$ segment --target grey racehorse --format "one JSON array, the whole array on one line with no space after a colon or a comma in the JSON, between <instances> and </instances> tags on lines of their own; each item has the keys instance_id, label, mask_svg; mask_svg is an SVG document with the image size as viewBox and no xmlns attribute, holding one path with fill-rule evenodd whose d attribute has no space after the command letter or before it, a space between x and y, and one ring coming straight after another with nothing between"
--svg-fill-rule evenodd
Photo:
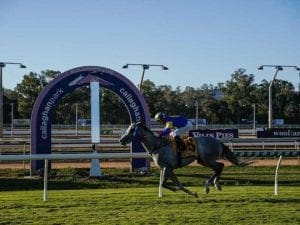
<instances>
[{"instance_id":1,"label":"grey racehorse","mask_svg":"<svg viewBox=\"0 0 300 225\"><path fill-rule=\"evenodd\" d=\"M197 156L191 156L182 158L180 165L177 159L177 153L172 148L168 138L163 138L159 137L141 123L132 123L119 140L122 145L125 145L131 142L134 138L138 138L146 150L152 157L155 163L161 169L161 185L166 188L173 191L181 190L195 197L198 197L196 192L192 192L184 187L179 181L174 173L174 169L187 165L197 160L198 163L210 168L215 172L205 183L205 189L206 193L209 193L209 186L214 185L219 190L221 190L221 186L219 183L219 179L225 163L218 162L219 159L225 159L238 166L244 166L248 164L247 162L241 162L230 149L219 140L209 137L199 137L195 138ZM165 182L169 179L173 182L174 186L171 186Z\"/></svg>"}]
</instances>

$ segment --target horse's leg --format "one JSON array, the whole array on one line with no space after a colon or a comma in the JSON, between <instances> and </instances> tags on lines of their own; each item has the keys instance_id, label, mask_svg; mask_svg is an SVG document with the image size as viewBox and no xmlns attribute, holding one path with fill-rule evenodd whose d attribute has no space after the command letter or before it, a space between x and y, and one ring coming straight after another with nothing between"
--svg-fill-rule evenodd
<instances>
[{"instance_id":1,"label":"horse's leg","mask_svg":"<svg viewBox=\"0 0 300 225\"><path fill-rule=\"evenodd\" d=\"M216 165L217 165L216 169L217 168L215 171L216 176L213 182L215 187L219 190L221 191L222 189L220 184L219 183L220 176L222 172L224 167L224 163L217 162Z\"/></svg>"},{"instance_id":2,"label":"horse's leg","mask_svg":"<svg viewBox=\"0 0 300 225\"><path fill-rule=\"evenodd\" d=\"M179 190L181 189L177 186L172 186L167 184L163 184L163 187L168 189L169 190L173 191L174 192L178 191Z\"/></svg>"},{"instance_id":3,"label":"horse's leg","mask_svg":"<svg viewBox=\"0 0 300 225\"><path fill-rule=\"evenodd\" d=\"M168 176L168 172L166 172L167 168L165 167L164 166L161 170L160 175L160 189L161 187L161 186L170 190L174 192L180 190L177 186L173 186L166 184L166 180L167 181L169 177ZM159 188L159 193L160 191L162 192L161 188L160 190Z\"/></svg>"},{"instance_id":4,"label":"horse's leg","mask_svg":"<svg viewBox=\"0 0 300 225\"><path fill-rule=\"evenodd\" d=\"M165 169L167 168L163 167L160 171L160 175L159 190L159 198L162 198L162 188L164 180L165 174Z\"/></svg>"},{"instance_id":5,"label":"horse's leg","mask_svg":"<svg viewBox=\"0 0 300 225\"><path fill-rule=\"evenodd\" d=\"M210 190L209 186L212 185L214 180L216 176L215 172L205 183L205 191L207 195L210 191Z\"/></svg>"},{"instance_id":6,"label":"horse's leg","mask_svg":"<svg viewBox=\"0 0 300 225\"><path fill-rule=\"evenodd\" d=\"M205 185L205 190L206 194L208 194L210 190L209 186L214 183L211 182L214 180L215 176L215 174L214 174L206 181L204 187ZM208 167L212 169L213 169L212 166L211 166L203 161L201 158L198 158L197 160L198 164L202 165L206 167Z\"/></svg>"},{"instance_id":7,"label":"horse's leg","mask_svg":"<svg viewBox=\"0 0 300 225\"><path fill-rule=\"evenodd\" d=\"M208 166L214 170L214 174L206 181L205 186L205 190L207 194L208 194L210 190L209 187L212 183L218 190L222 190L221 185L219 183L219 179L225 164L218 162L214 161L216 162L211 162Z\"/></svg>"},{"instance_id":8,"label":"horse's leg","mask_svg":"<svg viewBox=\"0 0 300 225\"><path fill-rule=\"evenodd\" d=\"M176 191L180 190L181 189L176 186L173 186L166 184L166 182L168 178L165 171L166 171L166 167L163 167L160 172L160 176L159 191L159 198L163 197L162 196L162 187L164 187L170 190L175 192Z\"/></svg>"},{"instance_id":9,"label":"horse's leg","mask_svg":"<svg viewBox=\"0 0 300 225\"><path fill-rule=\"evenodd\" d=\"M184 187L183 186L179 181L177 177L174 173L173 170L169 170L168 172L168 176L172 181L178 188L186 193L195 197L198 198L198 196L196 192L193 192L189 190Z\"/></svg>"}]
</instances>

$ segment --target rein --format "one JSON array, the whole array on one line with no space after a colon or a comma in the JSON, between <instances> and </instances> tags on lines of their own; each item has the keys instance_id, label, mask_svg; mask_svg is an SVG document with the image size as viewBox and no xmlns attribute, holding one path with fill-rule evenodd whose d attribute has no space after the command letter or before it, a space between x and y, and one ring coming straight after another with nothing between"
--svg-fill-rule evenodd
<instances>
[{"instance_id":1,"label":"rein","mask_svg":"<svg viewBox=\"0 0 300 225\"><path fill-rule=\"evenodd\" d=\"M146 138L149 136L153 136L150 138L154 138L155 140L153 144L155 145L150 145L148 144L148 148L147 149L150 155L151 155L159 151L160 148L169 144L170 143L162 138L159 138L154 135L153 132L143 125L142 124L138 124L140 125L135 128L138 130L134 131L138 133L138 137L139 141L143 143L143 144L147 146L145 143L148 143L148 139ZM140 130L141 128L148 132L147 134L146 134ZM151 146L151 148L149 147Z\"/></svg>"}]
</instances>

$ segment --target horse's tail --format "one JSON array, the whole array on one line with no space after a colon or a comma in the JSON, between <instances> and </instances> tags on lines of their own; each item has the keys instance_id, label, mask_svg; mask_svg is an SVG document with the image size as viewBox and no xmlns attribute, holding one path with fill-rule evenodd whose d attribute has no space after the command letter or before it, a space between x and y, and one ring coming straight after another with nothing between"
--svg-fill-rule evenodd
<instances>
[{"instance_id":1,"label":"horse's tail","mask_svg":"<svg viewBox=\"0 0 300 225\"><path fill-rule=\"evenodd\" d=\"M253 163L249 160L240 161L236 155L235 156L234 152L229 149L229 147L223 144L223 158L227 159L229 161L235 165L242 167L246 166Z\"/></svg>"}]
</instances>

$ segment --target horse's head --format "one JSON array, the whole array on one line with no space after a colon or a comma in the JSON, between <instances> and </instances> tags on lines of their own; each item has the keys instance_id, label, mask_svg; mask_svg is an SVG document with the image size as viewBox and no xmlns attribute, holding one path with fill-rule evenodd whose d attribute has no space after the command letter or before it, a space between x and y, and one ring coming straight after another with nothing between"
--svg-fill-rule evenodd
<instances>
[{"instance_id":1,"label":"horse's head","mask_svg":"<svg viewBox=\"0 0 300 225\"><path fill-rule=\"evenodd\" d=\"M142 143L146 144L147 142L150 145L154 145L153 142L154 141L155 142L157 138L150 129L140 122L135 122L137 123L132 123L127 129L120 139L119 138L119 142L123 145L125 145L133 141L134 138L136 138Z\"/></svg>"},{"instance_id":2,"label":"horse's head","mask_svg":"<svg viewBox=\"0 0 300 225\"><path fill-rule=\"evenodd\" d=\"M125 145L131 142L134 138L135 137L138 126L138 123L132 123L127 129L120 139L119 138L119 142L123 145Z\"/></svg>"}]
</instances>

